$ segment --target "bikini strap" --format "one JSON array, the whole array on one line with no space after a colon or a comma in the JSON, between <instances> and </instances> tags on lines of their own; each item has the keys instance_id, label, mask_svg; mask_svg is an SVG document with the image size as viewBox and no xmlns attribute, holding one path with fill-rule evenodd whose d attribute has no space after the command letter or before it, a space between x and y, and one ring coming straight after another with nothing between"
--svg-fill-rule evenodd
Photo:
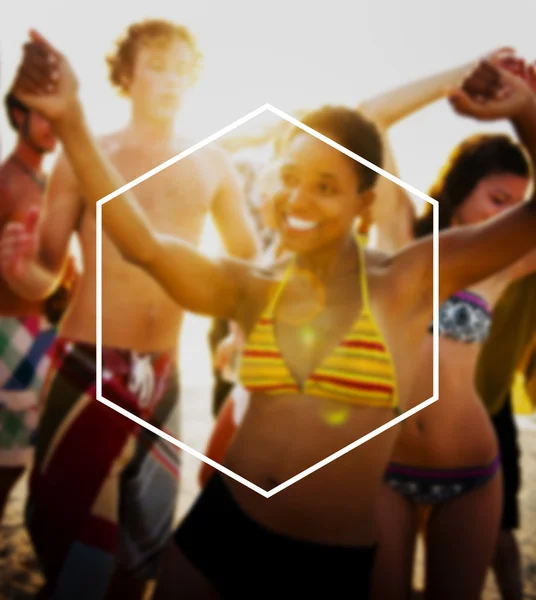
<instances>
[{"instance_id":1,"label":"bikini strap","mask_svg":"<svg viewBox=\"0 0 536 600\"><path fill-rule=\"evenodd\" d=\"M364 244L362 240L360 240L361 237L358 233L356 236L356 241L358 249L359 259L361 295L362 299L362 314L368 313L370 312L368 286L366 268L366 264L364 248Z\"/></svg>"},{"instance_id":2,"label":"bikini strap","mask_svg":"<svg viewBox=\"0 0 536 600\"><path fill-rule=\"evenodd\" d=\"M361 242L362 246L367 246L370 240L370 236L368 233L364 233L357 231L356 235L356 239Z\"/></svg>"},{"instance_id":3,"label":"bikini strap","mask_svg":"<svg viewBox=\"0 0 536 600\"><path fill-rule=\"evenodd\" d=\"M290 278L291 272L294 267L295 259L294 257L290 262L285 271L283 277L269 303L263 313L264 316L268 315L272 315L275 308L284 289Z\"/></svg>"},{"instance_id":4,"label":"bikini strap","mask_svg":"<svg viewBox=\"0 0 536 600\"><path fill-rule=\"evenodd\" d=\"M366 265L364 249L364 241L360 234L356 234L356 243L358 248L360 267L360 279L362 303L362 313L366 314L370 313L368 287L366 269ZM265 315L272 314L279 299L289 279L295 264L295 256L289 264L279 285L263 314Z\"/></svg>"}]
</instances>

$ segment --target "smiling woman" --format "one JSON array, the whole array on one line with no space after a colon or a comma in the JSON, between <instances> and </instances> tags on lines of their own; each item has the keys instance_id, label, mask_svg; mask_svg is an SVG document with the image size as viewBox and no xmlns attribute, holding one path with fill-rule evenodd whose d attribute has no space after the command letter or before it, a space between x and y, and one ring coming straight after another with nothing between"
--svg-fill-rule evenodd
<instances>
[{"instance_id":1,"label":"smiling woman","mask_svg":"<svg viewBox=\"0 0 536 600\"><path fill-rule=\"evenodd\" d=\"M216 590L228 598L250 597L252 581L262 582L262 597L271 597L282 590L300 596L347 597L348 593L367 598L375 552L375 500L397 433L394 427L305 477L306 470L391 421L395 407L407 408L415 367L414 359L432 312L432 237L423 238L392 256L365 250L355 235L355 222L370 205L375 175L301 129L283 143L278 158L291 178L281 181L274 202L275 220L285 243L296 255L283 280L272 269L262 270L248 263L231 259L212 260L183 240L154 232L136 199L126 191L103 209L103 227L124 258L147 272L176 303L195 313L235 320L250 337L250 359L267 362L261 372L273 380L264 388L252 373L248 385L253 390L248 410L226 458L226 466L258 489L270 490L296 477L269 500L234 479L215 474L176 533L165 562L156 598L204 597ZM121 179L101 154L86 126L77 93L76 79L66 59L35 34L24 59L14 91L25 101L51 119L80 180L85 204L93 211L98 200L122 186ZM440 235L440 300L505 267L535 246L536 198L485 224L458 228ZM510 118L529 148L536 156L536 102L522 81L484 65L478 66L450 99L460 113L480 119ZM379 161L381 144L374 126L350 108L325 108L303 119L370 161ZM40 81L57 82L45 95L32 83L37 70ZM55 58L45 70L40 58L45 51ZM474 102L475 93L485 96L486 103ZM269 563L251 549L261 547ZM319 304L316 285L320 284L324 300ZM228 546L230 538L235 542L232 553Z\"/></svg>"},{"instance_id":2,"label":"smiling woman","mask_svg":"<svg viewBox=\"0 0 536 600\"><path fill-rule=\"evenodd\" d=\"M277 226L281 233L283 243L290 251L307 252L308 247L317 249L334 241L340 242L341 236L351 222L369 206L373 199L372 187L377 177L376 173L332 148L323 142L303 133L301 129L294 127L289 132L280 161L280 175L283 191L275 197L273 203ZM381 139L375 127L358 113L343 107L326 107L305 117L303 124L332 139L359 156L367 157L373 164L382 165Z\"/></svg>"}]
</instances>

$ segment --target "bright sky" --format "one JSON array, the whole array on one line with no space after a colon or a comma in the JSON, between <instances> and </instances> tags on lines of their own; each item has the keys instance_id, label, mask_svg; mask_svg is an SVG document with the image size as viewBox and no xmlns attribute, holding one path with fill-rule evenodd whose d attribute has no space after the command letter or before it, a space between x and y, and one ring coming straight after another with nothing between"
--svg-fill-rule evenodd
<instances>
[{"instance_id":1,"label":"bright sky","mask_svg":"<svg viewBox=\"0 0 536 600\"><path fill-rule=\"evenodd\" d=\"M206 59L201 79L184 106L180 127L200 140L268 101L286 112L317 107L326 102L354 105L373 94L444 69L462 64L499 46L514 45L523 56L536 59L536 25L534 0L515 0L492 2L485 0L409 0L332 0L326 1L274 0L264 3L247 0L190 0L132 0L128 1L14 0L0 23L1 57L0 89L3 97L11 82L28 29L35 26L70 58L81 83L81 92L91 125L97 134L119 128L128 117L126 101L118 98L108 84L104 56L129 23L147 17L163 17L188 25L196 36ZM426 192L450 149L465 136L478 130L509 130L504 125L484 126L454 116L445 102L440 102L392 129L392 139L402 179ZM3 158L11 148L14 137L1 112L0 122Z\"/></svg>"},{"instance_id":2,"label":"bright sky","mask_svg":"<svg viewBox=\"0 0 536 600\"><path fill-rule=\"evenodd\" d=\"M96 133L114 130L128 118L126 101L119 99L108 85L104 56L118 36L129 23L145 17L163 17L184 23L192 29L205 56L205 67L197 87L191 94L184 108L181 126L199 140L266 102L270 102L286 112L318 106L325 102L355 104L370 95L419 77L466 62L498 46L515 45L523 55L536 58L535 13L533 0L511 0L507 3L481 0L451 0L447 1L413 0L403 3L396 0L332 0L326 2L275 0L264 3L241 0L193 0L189 3L172 0L149 0L73 2L69 0L20 0L10 3L9 16L0 22L1 58L1 90L3 95L10 84L28 28L36 27L70 58L79 76L85 106ZM420 189L426 190L451 147L464 136L479 128L472 121L456 118L442 101L393 129L393 140L403 179ZM2 113L2 155L6 154L13 140Z\"/></svg>"}]
</instances>

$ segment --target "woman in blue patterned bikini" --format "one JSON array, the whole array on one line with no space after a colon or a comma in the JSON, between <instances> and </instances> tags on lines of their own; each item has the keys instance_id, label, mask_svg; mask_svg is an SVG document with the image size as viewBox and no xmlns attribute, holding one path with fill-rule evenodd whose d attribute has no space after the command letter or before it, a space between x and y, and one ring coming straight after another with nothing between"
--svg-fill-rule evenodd
<instances>
[{"instance_id":1,"label":"woman in blue patterned bikini","mask_svg":"<svg viewBox=\"0 0 536 600\"><path fill-rule=\"evenodd\" d=\"M394 450L378 505L380 534L374 597L382 600L394 598L407 600L411 589L415 546L420 524L427 518L425 535L426 555L426 598L437 600L450 598L476 600L480 595L487 569L491 564L500 523L502 490L501 465L497 440L488 414L476 391L474 381L477 358L490 329L493 307L509 283L536 268L536 256L532 252L518 263L469 289L459 291L442 304L439 313L439 401L405 421ZM428 194L439 201L439 229L483 222L523 201L530 183L530 167L523 150L506 135L475 135L462 142L453 152ZM419 404L432 396L433 339L431 326L417 358L420 364L414 384L413 405ZM386 218L396 212L395 206L406 206L405 215L411 215L410 202L401 189L391 188L392 207L389 212L384 193L382 197L386 220L378 219L379 239L389 240L389 228L396 226ZM409 220L401 230L413 233L405 242L432 233L432 206L421 218ZM395 172L393 157L389 156L387 171ZM395 244L402 246L405 241L399 237Z\"/></svg>"}]
</instances>

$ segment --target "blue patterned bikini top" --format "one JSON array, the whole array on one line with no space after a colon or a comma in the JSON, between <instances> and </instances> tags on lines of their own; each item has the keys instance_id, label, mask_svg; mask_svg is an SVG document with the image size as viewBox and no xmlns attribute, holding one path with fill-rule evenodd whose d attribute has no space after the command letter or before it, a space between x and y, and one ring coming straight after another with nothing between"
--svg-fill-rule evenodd
<instances>
[{"instance_id":1,"label":"blue patterned bikini top","mask_svg":"<svg viewBox=\"0 0 536 600\"><path fill-rule=\"evenodd\" d=\"M445 301L439 310L439 322L438 327L439 335L465 343L485 343L491 328L492 313L486 301L474 293L466 291L460 291L455 294ZM432 323L429 328L429 332L432 333Z\"/></svg>"}]
</instances>

